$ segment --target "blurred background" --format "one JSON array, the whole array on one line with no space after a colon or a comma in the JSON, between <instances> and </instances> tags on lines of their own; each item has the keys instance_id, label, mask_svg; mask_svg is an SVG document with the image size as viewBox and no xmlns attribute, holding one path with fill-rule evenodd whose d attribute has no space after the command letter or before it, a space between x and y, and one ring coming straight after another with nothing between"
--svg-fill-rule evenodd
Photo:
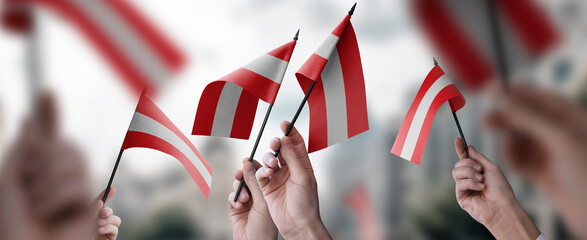
<instances>
[{"instance_id":1,"label":"blurred background","mask_svg":"<svg viewBox=\"0 0 587 240\"><path fill-rule=\"evenodd\" d=\"M411 15L409 0L360 0L352 20L359 43L364 71L371 130L351 139L310 155L318 181L321 213L326 226L335 239L359 239L359 220L344 199L358 185L365 186L367 196L364 204L371 204L383 239L492 239L490 233L460 209L456 201L451 171L457 159L452 139L458 136L448 105L441 107L433 124L421 167L389 153L403 119L422 81L432 66L433 51ZM325 0L268 0L176 1L130 0L183 50L188 59L187 65L154 100L163 111L186 135L190 133L200 95L205 86L262 54L291 40L297 29L301 29L300 37L257 153L258 158L268 151L268 139L282 135L278 122L291 119L303 95L294 74L346 14L355 1ZM206 200L178 161L162 153L147 149L132 149L125 152L113 185L119 190L109 204L123 220L118 239L230 239L232 235L227 197L232 190L233 172L240 168L242 159L249 155L268 103L260 102L250 141L187 135L214 169L210 198ZM134 110L138 98L77 30L51 11L39 10L37 14L41 54L42 86L54 93L58 106L61 132L78 146L87 160L94 196L105 188ZM512 79L524 79L556 90L587 105L587 2L580 0L543 0L538 2L557 28L562 39L545 56L512 70ZM0 154L17 139L23 119L31 112L31 99L27 84L26 45L20 36L0 30ZM540 229L553 239L567 239L567 232L549 204L524 180L505 169L518 199ZM480 115L493 107L483 92L464 92L468 104L458 114L468 142L499 164L494 136L480 127ZM306 107L295 126L307 138L309 114Z\"/></svg>"}]
</instances>

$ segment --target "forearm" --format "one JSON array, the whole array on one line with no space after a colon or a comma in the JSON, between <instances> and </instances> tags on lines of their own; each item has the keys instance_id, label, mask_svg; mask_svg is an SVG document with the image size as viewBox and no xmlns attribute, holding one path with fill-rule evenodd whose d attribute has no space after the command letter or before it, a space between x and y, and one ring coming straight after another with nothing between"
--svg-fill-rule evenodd
<instances>
[{"instance_id":1,"label":"forearm","mask_svg":"<svg viewBox=\"0 0 587 240\"><path fill-rule=\"evenodd\" d=\"M541 233L517 201L514 201L503 208L498 212L492 224L488 224L488 228L497 240L520 239L536 240L539 237Z\"/></svg>"},{"instance_id":2,"label":"forearm","mask_svg":"<svg viewBox=\"0 0 587 240\"><path fill-rule=\"evenodd\" d=\"M333 239L330 235L324 225L320 219L319 219L303 224L297 226L291 231L283 237L288 240L295 240L299 239L306 240L310 240L317 239L324 240Z\"/></svg>"}]
</instances>

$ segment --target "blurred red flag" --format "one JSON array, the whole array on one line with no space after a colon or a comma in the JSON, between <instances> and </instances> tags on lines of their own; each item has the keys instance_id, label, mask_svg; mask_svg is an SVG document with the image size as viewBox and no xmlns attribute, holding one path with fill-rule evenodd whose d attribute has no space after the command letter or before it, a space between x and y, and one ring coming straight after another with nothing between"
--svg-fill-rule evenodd
<instances>
[{"instance_id":1,"label":"blurred red flag","mask_svg":"<svg viewBox=\"0 0 587 240\"><path fill-rule=\"evenodd\" d=\"M369 129L365 87L362 67L359 49L354 29L350 21L351 16L347 15L322 44L301 67L296 74L299 83L306 94L313 81L317 82L307 101L310 109L310 125L308 151L312 152L317 151L357 135Z\"/></svg>"},{"instance_id":2,"label":"blurred red flag","mask_svg":"<svg viewBox=\"0 0 587 240\"><path fill-rule=\"evenodd\" d=\"M369 196L368 192L364 184L358 184L350 191L346 194L344 199L346 204L355 216L358 223L360 234L360 239L367 240L383 240L383 234L380 227L373 204Z\"/></svg>"},{"instance_id":3,"label":"blurred red flag","mask_svg":"<svg viewBox=\"0 0 587 240\"><path fill-rule=\"evenodd\" d=\"M439 55L437 56L456 78L472 89L478 89L495 76L497 59L491 32L491 24L487 1L453 0L411 0L415 16L429 40ZM490 2L497 4L498 20L503 34L502 39L508 64L515 68L543 54L554 46L559 40L559 33L546 14L534 0L496 0Z\"/></svg>"},{"instance_id":4,"label":"blurred red flag","mask_svg":"<svg viewBox=\"0 0 587 240\"><path fill-rule=\"evenodd\" d=\"M139 93L145 89L153 90L166 83L174 73L178 72L185 63L185 59L182 53L142 14L133 6L124 0L5 0L4 8L8 10L3 16L5 25L13 29L27 29L30 25L30 16L20 10L21 5L32 6L41 6L58 13L79 29L135 91Z\"/></svg>"},{"instance_id":5,"label":"blurred red flag","mask_svg":"<svg viewBox=\"0 0 587 240\"><path fill-rule=\"evenodd\" d=\"M26 33L31 29L33 21L31 14L31 9L29 9L27 5L23 4L23 2L19 0L3 0L1 8L1 18L3 26L7 29L15 32L22 33Z\"/></svg>"},{"instance_id":6,"label":"blurred red flag","mask_svg":"<svg viewBox=\"0 0 587 240\"><path fill-rule=\"evenodd\" d=\"M226 137L244 139L248 139L250 135L259 99L269 103L273 104L277 95L291 56L296 45L296 41L292 41L273 50L222 78L207 85L202 94L198 107L192 131L192 135L200 135Z\"/></svg>"},{"instance_id":7,"label":"blurred red flag","mask_svg":"<svg viewBox=\"0 0 587 240\"><path fill-rule=\"evenodd\" d=\"M168 154L180 161L207 199L209 195L212 176L212 168L195 147L187 138L167 117L150 99L143 95L141 95L138 105L125 138L122 148L123 150L131 148L148 148L160 151Z\"/></svg>"}]
</instances>

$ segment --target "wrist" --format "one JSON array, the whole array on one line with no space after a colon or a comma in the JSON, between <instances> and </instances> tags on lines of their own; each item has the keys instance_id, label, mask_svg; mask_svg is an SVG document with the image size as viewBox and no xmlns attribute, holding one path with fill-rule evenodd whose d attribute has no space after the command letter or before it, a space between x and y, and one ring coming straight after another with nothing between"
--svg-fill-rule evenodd
<instances>
[{"instance_id":1,"label":"wrist","mask_svg":"<svg viewBox=\"0 0 587 240\"><path fill-rule=\"evenodd\" d=\"M515 199L508 203L497 212L495 217L487 227L497 240L512 239L521 239L536 240L541 233L517 201Z\"/></svg>"},{"instance_id":2,"label":"wrist","mask_svg":"<svg viewBox=\"0 0 587 240\"><path fill-rule=\"evenodd\" d=\"M296 225L291 231L283 235L284 239L292 240L299 239L332 239L325 227L319 216L312 220L301 223Z\"/></svg>"}]
</instances>

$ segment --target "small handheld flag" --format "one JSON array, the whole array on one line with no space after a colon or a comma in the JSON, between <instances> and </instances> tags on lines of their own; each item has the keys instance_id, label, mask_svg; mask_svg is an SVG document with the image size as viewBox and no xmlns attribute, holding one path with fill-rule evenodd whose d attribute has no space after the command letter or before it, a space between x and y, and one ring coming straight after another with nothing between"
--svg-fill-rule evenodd
<instances>
[{"instance_id":1,"label":"small handheld flag","mask_svg":"<svg viewBox=\"0 0 587 240\"><path fill-rule=\"evenodd\" d=\"M192 135L200 135L226 137L242 139L248 139L250 135L256 112L258 101L260 99L268 103L273 104L278 92L290 59L296 44L295 40L278 47L248 64L223 77L219 80L208 84L202 93L195 118Z\"/></svg>"},{"instance_id":2,"label":"small handheld flag","mask_svg":"<svg viewBox=\"0 0 587 240\"><path fill-rule=\"evenodd\" d=\"M141 96L119 154L104 196L107 196L120 161L123 151L130 148L148 148L160 151L166 153L180 161L186 169L191 177L207 199L209 195L212 177L212 168L195 147L187 138L167 117L151 100L144 95Z\"/></svg>"},{"instance_id":3,"label":"small handheld flag","mask_svg":"<svg viewBox=\"0 0 587 240\"><path fill-rule=\"evenodd\" d=\"M356 3L349 13L320 46L302 66L296 74L299 83L303 91L308 94L312 86L314 93L307 98L310 111L310 124L308 148L308 152L314 152L322 149L357 135L369 129L364 79L359 49L355 33L350 20L355 8Z\"/></svg>"},{"instance_id":4,"label":"small handheld flag","mask_svg":"<svg viewBox=\"0 0 587 240\"><path fill-rule=\"evenodd\" d=\"M416 96L402 124L399 132L391 151L394 154L419 165L422 157L428 136L436 113L442 104L449 101L451 109L453 113L464 107L466 101L464 97L440 67L437 64L430 72L425 79Z\"/></svg>"}]
</instances>

